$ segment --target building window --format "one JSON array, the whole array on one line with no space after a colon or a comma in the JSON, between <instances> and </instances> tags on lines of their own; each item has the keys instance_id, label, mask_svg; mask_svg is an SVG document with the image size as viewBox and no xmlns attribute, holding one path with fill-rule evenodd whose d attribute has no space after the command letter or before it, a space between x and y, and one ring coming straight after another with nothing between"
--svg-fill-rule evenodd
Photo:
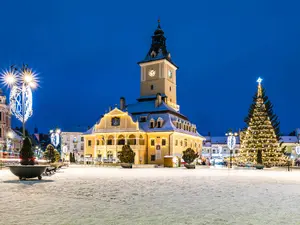
<instances>
[{"instance_id":1,"label":"building window","mask_svg":"<svg viewBox=\"0 0 300 225\"><path fill-rule=\"evenodd\" d=\"M0 121L2 121L2 112L0 112Z\"/></svg>"},{"instance_id":2,"label":"building window","mask_svg":"<svg viewBox=\"0 0 300 225\"><path fill-rule=\"evenodd\" d=\"M153 90L154 90L154 85L151 85L150 89Z\"/></svg>"},{"instance_id":3,"label":"building window","mask_svg":"<svg viewBox=\"0 0 300 225\"><path fill-rule=\"evenodd\" d=\"M100 143L98 139L96 143L97 143L98 146Z\"/></svg>"},{"instance_id":4,"label":"building window","mask_svg":"<svg viewBox=\"0 0 300 225\"><path fill-rule=\"evenodd\" d=\"M151 155L151 161L155 161L155 155Z\"/></svg>"},{"instance_id":5,"label":"building window","mask_svg":"<svg viewBox=\"0 0 300 225\"><path fill-rule=\"evenodd\" d=\"M215 149L213 149L213 154L215 154Z\"/></svg>"},{"instance_id":6,"label":"building window","mask_svg":"<svg viewBox=\"0 0 300 225\"><path fill-rule=\"evenodd\" d=\"M92 145L92 141L90 140L88 140L88 146L91 146Z\"/></svg>"},{"instance_id":7,"label":"building window","mask_svg":"<svg viewBox=\"0 0 300 225\"><path fill-rule=\"evenodd\" d=\"M185 147L187 147L187 140L185 138Z\"/></svg>"},{"instance_id":8,"label":"building window","mask_svg":"<svg viewBox=\"0 0 300 225\"><path fill-rule=\"evenodd\" d=\"M162 146L165 146L166 144L166 139L162 139Z\"/></svg>"},{"instance_id":9,"label":"building window","mask_svg":"<svg viewBox=\"0 0 300 225\"><path fill-rule=\"evenodd\" d=\"M84 137L81 137L81 142L85 141L84 140Z\"/></svg>"},{"instance_id":10,"label":"building window","mask_svg":"<svg viewBox=\"0 0 300 225\"><path fill-rule=\"evenodd\" d=\"M155 123L154 119L151 119L150 122L150 128L154 128L155 127Z\"/></svg>"},{"instance_id":11,"label":"building window","mask_svg":"<svg viewBox=\"0 0 300 225\"><path fill-rule=\"evenodd\" d=\"M155 146L155 140L153 139L151 139L151 146Z\"/></svg>"},{"instance_id":12,"label":"building window","mask_svg":"<svg viewBox=\"0 0 300 225\"><path fill-rule=\"evenodd\" d=\"M118 138L117 145L125 145L125 137L122 135L121 134Z\"/></svg>"},{"instance_id":13,"label":"building window","mask_svg":"<svg viewBox=\"0 0 300 225\"><path fill-rule=\"evenodd\" d=\"M169 88L170 92L171 90L171 85Z\"/></svg>"},{"instance_id":14,"label":"building window","mask_svg":"<svg viewBox=\"0 0 300 225\"><path fill-rule=\"evenodd\" d=\"M182 146L183 145L183 141L180 141L180 145Z\"/></svg>"},{"instance_id":15,"label":"building window","mask_svg":"<svg viewBox=\"0 0 300 225\"><path fill-rule=\"evenodd\" d=\"M135 135L132 134L132 136L131 134L127 140L127 144L130 145L136 145L136 139Z\"/></svg>"},{"instance_id":16,"label":"building window","mask_svg":"<svg viewBox=\"0 0 300 225\"><path fill-rule=\"evenodd\" d=\"M81 146L81 150L84 150L84 146L82 144Z\"/></svg>"},{"instance_id":17,"label":"building window","mask_svg":"<svg viewBox=\"0 0 300 225\"><path fill-rule=\"evenodd\" d=\"M140 118L140 122L146 122L147 118L146 116L141 116Z\"/></svg>"},{"instance_id":18,"label":"building window","mask_svg":"<svg viewBox=\"0 0 300 225\"><path fill-rule=\"evenodd\" d=\"M109 136L107 140L107 145L113 145L114 144L114 140L113 142L114 138L113 136Z\"/></svg>"},{"instance_id":19,"label":"building window","mask_svg":"<svg viewBox=\"0 0 300 225\"><path fill-rule=\"evenodd\" d=\"M178 144L178 140L175 140L175 146L179 145Z\"/></svg>"},{"instance_id":20,"label":"building window","mask_svg":"<svg viewBox=\"0 0 300 225\"><path fill-rule=\"evenodd\" d=\"M142 135L140 135L139 140L139 145L145 145L145 141Z\"/></svg>"},{"instance_id":21,"label":"building window","mask_svg":"<svg viewBox=\"0 0 300 225\"><path fill-rule=\"evenodd\" d=\"M160 128L161 128L161 121L158 121L157 123L157 127Z\"/></svg>"}]
</instances>

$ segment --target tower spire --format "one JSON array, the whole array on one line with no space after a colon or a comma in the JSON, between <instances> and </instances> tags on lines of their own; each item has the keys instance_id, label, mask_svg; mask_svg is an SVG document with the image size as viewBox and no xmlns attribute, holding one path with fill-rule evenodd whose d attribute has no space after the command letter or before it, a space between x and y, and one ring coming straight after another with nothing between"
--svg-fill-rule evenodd
<instances>
[{"instance_id":1,"label":"tower spire","mask_svg":"<svg viewBox=\"0 0 300 225\"><path fill-rule=\"evenodd\" d=\"M157 23L158 21L158 25L157 28L160 29L161 29L160 22L160 18L158 18Z\"/></svg>"}]
</instances>

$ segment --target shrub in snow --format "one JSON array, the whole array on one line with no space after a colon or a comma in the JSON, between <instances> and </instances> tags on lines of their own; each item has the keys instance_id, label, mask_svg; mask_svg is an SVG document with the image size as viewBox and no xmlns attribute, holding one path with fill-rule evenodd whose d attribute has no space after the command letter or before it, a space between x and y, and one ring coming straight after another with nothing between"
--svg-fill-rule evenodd
<instances>
[{"instance_id":1,"label":"shrub in snow","mask_svg":"<svg viewBox=\"0 0 300 225\"><path fill-rule=\"evenodd\" d=\"M182 157L184 161L188 164L192 164L190 163L194 162L195 159L198 158L199 155L194 150L190 148L186 149L184 152L183 150L183 155Z\"/></svg>"},{"instance_id":2,"label":"shrub in snow","mask_svg":"<svg viewBox=\"0 0 300 225\"><path fill-rule=\"evenodd\" d=\"M129 145L125 145L122 147L122 151L118 152L118 157L122 164L123 163L134 163L135 152L134 154L134 152Z\"/></svg>"},{"instance_id":3,"label":"shrub in snow","mask_svg":"<svg viewBox=\"0 0 300 225\"><path fill-rule=\"evenodd\" d=\"M27 137L26 137L23 142L23 144L22 148L20 152L20 154L21 162L20 160L21 165L34 165L34 153L32 149L32 145L30 139Z\"/></svg>"},{"instance_id":4,"label":"shrub in snow","mask_svg":"<svg viewBox=\"0 0 300 225\"><path fill-rule=\"evenodd\" d=\"M60 156L59 152L55 149L54 149L53 145L49 144L46 148L45 152L44 153L44 157L50 161L51 163L58 162L60 160Z\"/></svg>"}]
</instances>

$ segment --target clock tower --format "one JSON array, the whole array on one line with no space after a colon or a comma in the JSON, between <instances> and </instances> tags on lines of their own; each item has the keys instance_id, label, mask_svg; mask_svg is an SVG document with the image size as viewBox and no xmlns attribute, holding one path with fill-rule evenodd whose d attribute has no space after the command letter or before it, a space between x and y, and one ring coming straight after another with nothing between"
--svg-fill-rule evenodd
<instances>
[{"instance_id":1,"label":"clock tower","mask_svg":"<svg viewBox=\"0 0 300 225\"><path fill-rule=\"evenodd\" d=\"M158 26L154 33L152 37L152 43L150 48L144 60L138 63L141 68L141 87L140 93L141 97L154 96L159 92L165 100L167 104L178 111L180 107L177 105L176 90L176 71L178 68L171 59L171 56L166 47L166 39L164 36L164 32L161 28L159 20L158 22Z\"/></svg>"}]
</instances>

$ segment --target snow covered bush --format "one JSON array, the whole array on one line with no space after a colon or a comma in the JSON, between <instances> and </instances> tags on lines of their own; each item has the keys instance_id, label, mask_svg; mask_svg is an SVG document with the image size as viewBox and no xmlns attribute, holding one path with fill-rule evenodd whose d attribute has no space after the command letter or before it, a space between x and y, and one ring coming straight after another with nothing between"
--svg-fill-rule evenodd
<instances>
[{"instance_id":1,"label":"snow covered bush","mask_svg":"<svg viewBox=\"0 0 300 225\"><path fill-rule=\"evenodd\" d=\"M119 151L118 153L118 157L122 164L123 163L134 163L135 152L134 154L134 152L129 145L125 145L122 147L122 151Z\"/></svg>"},{"instance_id":2,"label":"snow covered bush","mask_svg":"<svg viewBox=\"0 0 300 225\"><path fill-rule=\"evenodd\" d=\"M188 164L192 164L190 163L194 162L195 159L198 158L199 155L194 150L190 148L186 149L184 152L183 150L183 155L182 157L184 161Z\"/></svg>"},{"instance_id":3,"label":"snow covered bush","mask_svg":"<svg viewBox=\"0 0 300 225\"><path fill-rule=\"evenodd\" d=\"M30 139L27 137L26 137L23 142L23 144L22 148L20 152L20 156L21 162L20 160L21 165L34 165L34 151L32 149L32 145Z\"/></svg>"}]
</instances>

